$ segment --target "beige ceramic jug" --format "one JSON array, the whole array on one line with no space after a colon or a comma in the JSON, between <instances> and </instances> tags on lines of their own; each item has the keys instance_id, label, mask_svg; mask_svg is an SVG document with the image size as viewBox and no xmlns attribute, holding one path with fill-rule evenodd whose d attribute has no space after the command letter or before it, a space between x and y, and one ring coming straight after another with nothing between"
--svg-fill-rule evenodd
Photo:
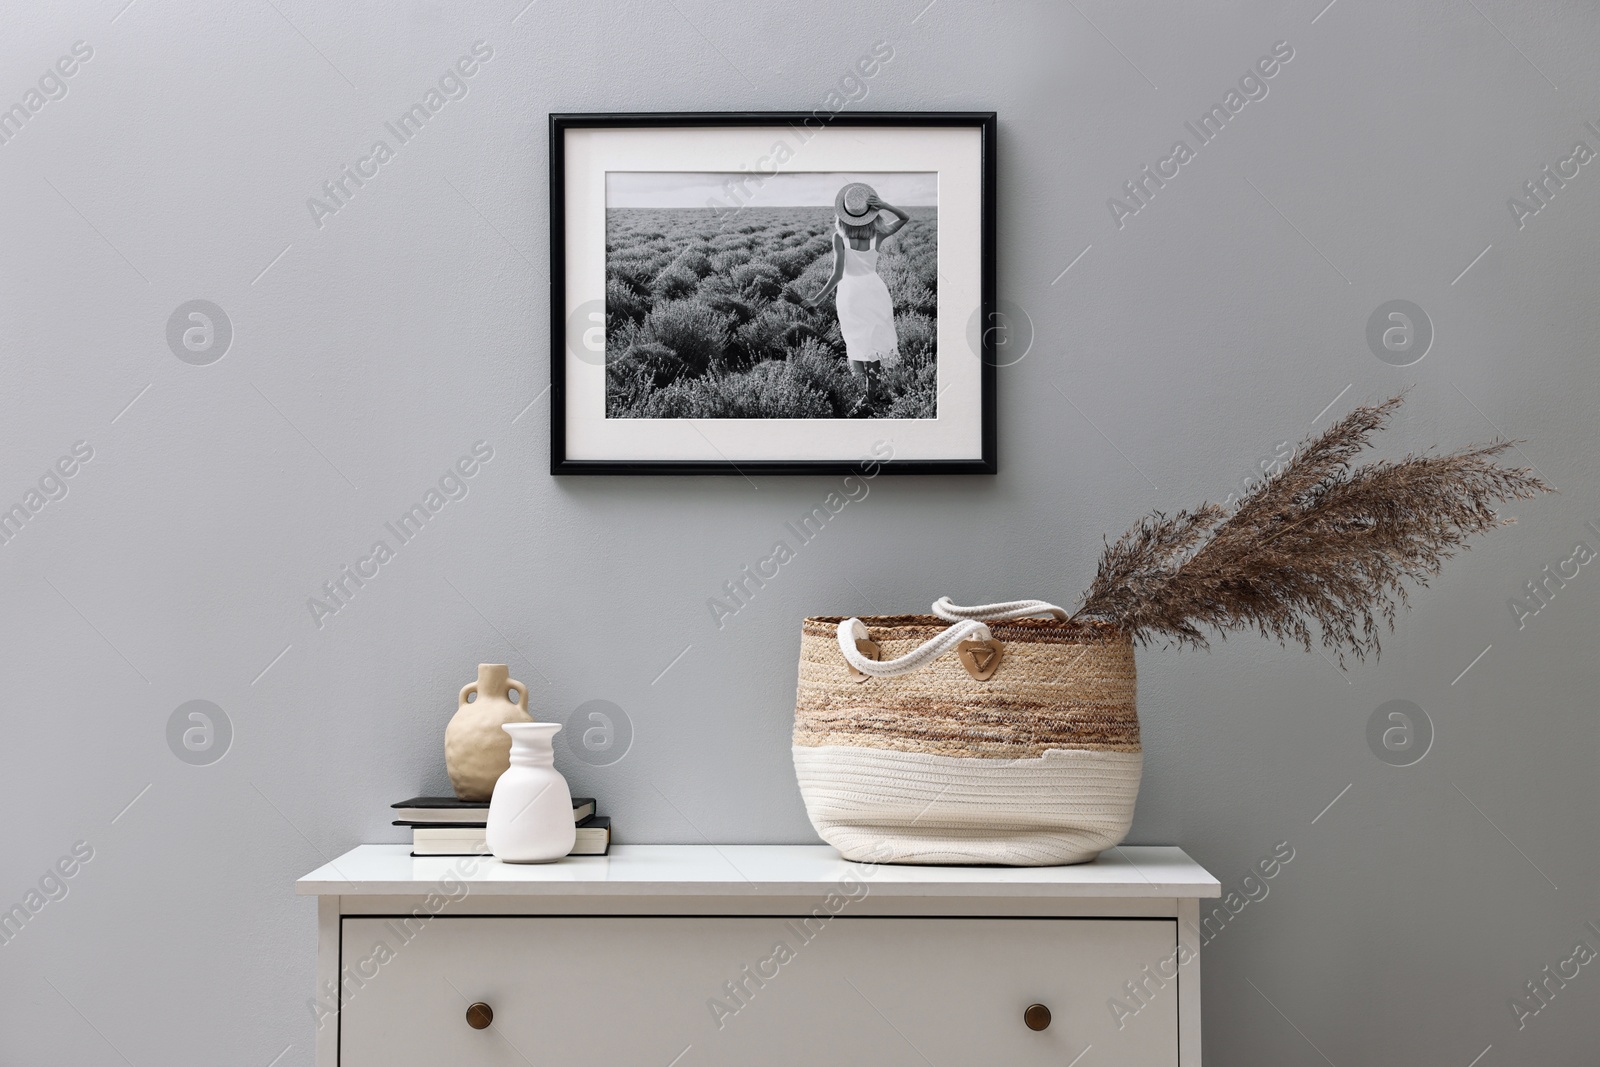
<instances>
[{"instance_id":1,"label":"beige ceramic jug","mask_svg":"<svg viewBox=\"0 0 1600 1067\"><path fill-rule=\"evenodd\" d=\"M528 692L524 684L509 678L507 664L479 664L477 680L461 688L458 707L445 732L445 753L447 770L457 797L463 800L489 801L498 778L510 765L511 738L501 727L508 723L525 723L533 721L527 712ZM515 704L507 696L514 689L520 698Z\"/></svg>"}]
</instances>

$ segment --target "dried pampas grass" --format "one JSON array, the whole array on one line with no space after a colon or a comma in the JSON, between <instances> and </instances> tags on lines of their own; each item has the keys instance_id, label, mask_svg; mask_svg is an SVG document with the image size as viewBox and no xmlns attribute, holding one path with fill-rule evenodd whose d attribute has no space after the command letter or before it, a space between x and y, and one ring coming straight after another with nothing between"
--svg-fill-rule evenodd
<instances>
[{"instance_id":1,"label":"dried pampas grass","mask_svg":"<svg viewBox=\"0 0 1600 1067\"><path fill-rule=\"evenodd\" d=\"M1204 648L1210 635L1249 630L1312 650L1314 626L1324 647L1361 658L1379 652L1379 620L1393 627L1397 604L1407 604L1406 581L1424 585L1469 537L1515 520L1498 516L1496 503L1529 498L1552 488L1525 468L1505 468L1494 461L1514 443L1502 440L1444 455L1426 455L1354 466L1352 461L1403 402L1403 395L1354 410L1315 439L1308 439L1284 468L1264 480L1230 512L1212 503L1171 516L1155 512L1108 546L1076 617L1112 621L1143 643L1161 640Z\"/></svg>"}]
</instances>

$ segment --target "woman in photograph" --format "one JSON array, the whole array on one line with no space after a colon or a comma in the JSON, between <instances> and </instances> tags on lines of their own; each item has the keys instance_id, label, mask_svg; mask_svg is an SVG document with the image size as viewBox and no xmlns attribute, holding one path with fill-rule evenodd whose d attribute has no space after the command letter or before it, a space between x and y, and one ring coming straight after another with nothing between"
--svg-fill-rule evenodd
<instances>
[{"instance_id":1,"label":"woman in photograph","mask_svg":"<svg viewBox=\"0 0 1600 1067\"><path fill-rule=\"evenodd\" d=\"M868 184L856 182L845 185L836 196L836 231L833 237L834 262L831 274L821 291L806 304L816 307L837 288L836 309L851 371L856 375L867 375L869 395L872 388L874 367L893 366L899 359L892 301L886 285L876 270L882 241L898 232L910 218L905 211L882 201ZM893 222L884 221L885 214L895 217Z\"/></svg>"}]
</instances>

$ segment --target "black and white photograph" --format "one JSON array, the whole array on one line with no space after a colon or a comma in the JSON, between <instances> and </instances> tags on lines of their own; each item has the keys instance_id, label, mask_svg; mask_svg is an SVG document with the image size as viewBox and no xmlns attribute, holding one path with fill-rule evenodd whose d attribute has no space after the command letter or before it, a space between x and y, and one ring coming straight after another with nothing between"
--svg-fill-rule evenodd
<instances>
[{"instance_id":1,"label":"black and white photograph","mask_svg":"<svg viewBox=\"0 0 1600 1067\"><path fill-rule=\"evenodd\" d=\"M608 419L925 419L937 417L938 177L937 173L778 173L614 172L606 174L605 351Z\"/></svg>"},{"instance_id":2,"label":"black and white photograph","mask_svg":"<svg viewBox=\"0 0 1600 1067\"><path fill-rule=\"evenodd\" d=\"M986 112L883 112L820 116L792 112L551 115L551 124L552 470L553 474L847 473L867 459L894 473L994 474L997 430L995 329L982 329L995 310L996 119Z\"/></svg>"}]
</instances>

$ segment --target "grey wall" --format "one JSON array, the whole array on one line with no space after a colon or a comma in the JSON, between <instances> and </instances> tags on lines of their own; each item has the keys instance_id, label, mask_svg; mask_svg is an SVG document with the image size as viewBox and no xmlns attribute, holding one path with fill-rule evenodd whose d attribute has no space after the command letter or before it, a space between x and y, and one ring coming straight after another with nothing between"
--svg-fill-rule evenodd
<instances>
[{"instance_id":1,"label":"grey wall","mask_svg":"<svg viewBox=\"0 0 1600 1067\"><path fill-rule=\"evenodd\" d=\"M310 1063L314 904L292 896L292 879L359 842L398 840L386 804L445 787L440 733L477 661L509 661L547 718L600 698L622 707L636 735L627 757L605 768L562 757L576 792L598 794L626 842L811 842L788 757L798 620L806 613L917 609L934 598L1076 597L1102 541L1144 513L1223 497L1274 451L1357 404L1413 387L1390 452L1510 435L1562 494L1536 502L1417 596L1380 662L1341 672L1324 659L1238 637L1208 653L1140 653L1147 774L1132 841L1181 844L1231 886L1283 841L1296 857L1208 946L1204 998L1208 1063L1432 1063L1575 1063L1594 1050L1600 978L1591 966L1519 1030L1508 1001L1600 922L1594 781L1597 575L1587 566L1520 629L1507 601L1582 540L1600 548L1592 347L1600 170L1588 165L1520 228L1506 201L1581 140L1600 150L1597 14L1583 4L1461 3L976 4L959 0L792 4L502 2L477 5L105 2L11 7L1 50L0 103L11 104L80 39L94 54L0 151L6 385L0 422L0 497L9 507L80 440L94 456L0 553L0 653L6 687L0 906L18 902L80 840L94 856L0 953L0 1059L13 1063ZM1001 375L1001 475L991 479L879 480L720 632L704 603L831 487L833 479L551 480L547 466L546 112L811 108L877 39L895 50L858 109L993 109L1001 115L1000 293L1032 319L1033 350ZM494 455L457 501L319 629L306 602L478 440ZM457 99L319 229L305 203L479 39L494 53ZM1106 203L1279 40L1295 51L1269 87L1119 230ZM1422 362L1395 368L1368 349L1368 315L1392 298L1420 304L1437 334ZM204 367L180 361L166 339L168 316L194 297L219 304L235 331L225 357ZM1390 766L1365 739L1375 708L1401 698L1424 708L1435 738L1421 763ZM188 700L214 701L233 725L225 759L192 766L169 750L168 719Z\"/></svg>"}]
</instances>

